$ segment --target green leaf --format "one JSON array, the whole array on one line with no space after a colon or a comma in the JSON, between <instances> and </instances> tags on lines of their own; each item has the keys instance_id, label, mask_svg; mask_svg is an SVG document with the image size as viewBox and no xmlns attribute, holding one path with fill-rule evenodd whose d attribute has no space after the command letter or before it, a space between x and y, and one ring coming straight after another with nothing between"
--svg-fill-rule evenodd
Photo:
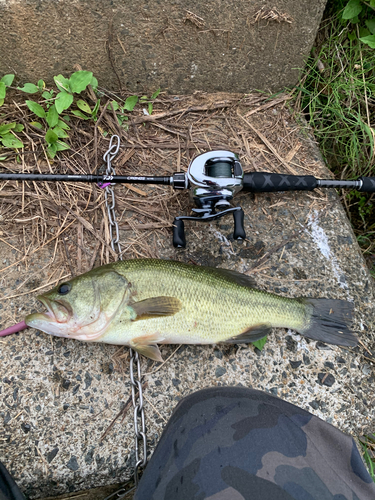
<instances>
[{"instance_id":1,"label":"green leaf","mask_svg":"<svg viewBox=\"0 0 375 500\"><path fill-rule=\"evenodd\" d=\"M153 105L154 104L150 103L148 105L148 111L149 115L151 115L153 110Z\"/></svg>"},{"instance_id":2,"label":"green leaf","mask_svg":"<svg viewBox=\"0 0 375 500\"><path fill-rule=\"evenodd\" d=\"M366 28L364 27L360 27L359 30L359 37L365 37L370 35L370 31Z\"/></svg>"},{"instance_id":3,"label":"green leaf","mask_svg":"<svg viewBox=\"0 0 375 500\"><path fill-rule=\"evenodd\" d=\"M33 101L28 100L27 99L26 104L30 111L31 111L36 114L39 118L45 118L46 116L46 114L44 108L39 104Z\"/></svg>"},{"instance_id":4,"label":"green leaf","mask_svg":"<svg viewBox=\"0 0 375 500\"><path fill-rule=\"evenodd\" d=\"M262 350L267 341L267 336L263 337L263 338L253 342L251 343L260 350Z\"/></svg>"},{"instance_id":5,"label":"green leaf","mask_svg":"<svg viewBox=\"0 0 375 500\"><path fill-rule=\"evenodd\" d=\"M367 27L372 34L375 34L375 18L371 18L371 19L365 21L365 23Z\"/></svg>"},{"instance_id":6,"label":"green leaf","mask_svg":"<svg viewBox=\"0 0 375 500\"><path fill-rule=\"evenodd\" d=\"M45 139L48 145L56 143L58 139L58 135L51 129L48 129L48 130L45 136Z\"/></svg>"},{"instance_id":7,"label":"green leaf","mask_svg":"<svg viewBox=\"0 0 375 500\"><path fill-rule=\"evenodd\" d=\"M87 120L91 118L91 117L88 116L83 114L80 110L72 110L72 114L73 114L78 117L82 119Z\"/></svg>"},{"instance_id":8,"label":"green leaf","mask_svg":"<svg viewBox=\"0 0 375 500\"><path fill-rule=\"evenodd\" d=\"M46 115L46 120L49 126L52 128L56 126L58 122L59 118L58 112L57 112L55 104L53 104L49 109Z\"/></svg>"},{"instance_id":9,"label":"green leaf","mask_svg":"<svg viewBox=\"0 0 375 500\"><path fill-rule=\"evenodd\" d=\"M30 122L30 126L31 125L39 129L43 129L44 128L42 124L40 122L32 121L34 122Z\"/></svg>"},{"instance_id":10,"label":"green leaf","mask_svg":"<svg viewBox=\"0 0 375 500\"><path fill-rule=\"evenodd\" d=\"M96 103L94 108L92 112L92 117L95 119L97 115L97 113L99 109L100 103L100 98Z\"/></svg>"},{"instance_id":11,"label":"green leaf","mask_svg":"<svg viewBox=\"0 0 375 500\"><path fill-rule=\"evenodd\" d=\"M49 157L53 159L55 156L57 151L57 147L56 143L52 143L54 144L50 144L47 148L47 150Z\"/></svg>"},{"instance_id":12,"label":"green leaf","mask_svg":"<svg viewBox=\"0 0 375 500\"><path fill-rule=\"evenodd\" d=\"M141 103L143 101L147 101L148 100L148 96L141 96L140 99Z\"/></svg>"},{"instance_id":13,"label":"green leaf","mask_svg":"<svg viewBox=\"0 0 375 500\"><path fill-rule=\"evenodd\" d=\"M24 130L24 125L20 124L16 124L14 128L13 127L14 132L20 132Z\"/></svg>"},{"instance_id":14,"label":"green leaf","mask_svg":"<svg viewBox=\"0 0 375 500\"><path fill-rule=\"evenodd\" d=\"M61 128L57 126L53 128L53 132L55 132L59 139L60 138L67 138L70 136L64 131L66 130L61 129Z\"/></svg>"},{"instance_id":15,"label":"green leaf","mask_svg":"<svg viewBox=\"0 0 375 500\"><path fill-rule=\"evenodd\" d=\"M57 125L60 128L66 130L70 130L70 129L69 125L64 122L64 121L59 119Z\"/></svg>"},{"instance_id":16,"label":"green leaf","mask_svg":"<svg viewBox=\"0 0 375 500\"><path fill-rule=\"evenodd\" d=\"M365 37L359 38L360 41L368 45L369 47L374 48L375 48L375 35L370 35Z\"/></svg>"},{"instance_id":17,"label":"green leaf","mask_svg":"<svg viewBox=\"0 0 375 500\"><path fill-rule=\"evenodd\" d=\"M0 108L4 103L4 99L0 99Z\"/></svg>"},{"instance_id":18,"label":"green leaf","mask_svg":"<svg viewBox=\"0 0 375 500\"><path fill-rule=\"evenodd\" d=\"M0 99L5 99L6 91L6 87L4 82L0 82Z\"/></svg>"},{"instance_id":19,"label":"green leaf","mask_svg":"<svg viewBox=\"0 0 375 500\"><path fill-rule=\"evenodd\" d=\"M370 2L369 2L371 7L375 8L375 0L370 0Z\"/></svg>"},{"instance_id":20,"label":"green leaf","mask_svg":"<svg viewBox=\"0 0 375 500\"><path fill-rule=\"evenodd\" d=\"M46 99L47 100L49 100L53 98L53 90L49 91L51 92L45 91L42 93L42 97Z\"/></svg>"},{"instance_id":21,"label":"green leaf","mask_svg":"<svg viewBox=\"0 0 375 500\"><path fill-rule=\"evenodd\" d=\"M70 80L64 77L60 74L60 75L54 77L54 80L57 87L60 91L70 92L69 81Z\"/></svg>"},{"instance_id":22,"label":"green leaf","mask_svg":"<svg viewBox=\"0 0 375 500\"><path fill-rule=\"evenodd\" d=\"M13 134L9 133L4 135L1 138L2 144L3 142L4 147L11 148L23 148L24 146L22 142L16 137Z\"/></svg>"},{"instance_id":23,"label":"green leaf","mask_svg":"<svg viewBox=\"0 0 375 500\"><path fill-rule=\"evenodd\" d=\"M78 71L74 73L70 76L69 82L70 90L75 93L79 93L86 89L86 88L90 83L93 77L93 73L88 71Z\"/></svg>"},{"instance_id":24,"label":"green leaf","mask_svg":"<svg viewBox=\"0 0 375 500\"><path fill-rule=\"evenodd\" d=\"M11 86L15 77L15 75L13 74L7 74L2 77L0 81L1 82L5 84L5 86Z\"/></svg>"},{"instance_id":25,"label":"green leaf","mask_svg":"<svg viewBox=\"0 0 375 500\"><path fill-rule=\"evenodd\" d=\"M37 83L37 84L39 91L41 91L42 92L45 87L45 83L44 81L40 79Z\"/></svg>"},{"instance_id":26,"label":"green leaf","mask_svg":"<svg viewBox=\"0 0 375 500\"><path fill-rule=\"evenodd\" d=\"M96 91L98 86L98 80L93 76L91 80L90 84L94 91Z\"/></svg>"},{"instance_id":27,"label":"green leaf","mask_svg":"<svg viewBox=\"0 0 375 500\"><path fill-rule=\"evenodd\" d=\"M70 146L66 143L62 141L58 141L56 144L57 151L61 151L65 150L70 149Z\"/></svg>"},{"instance_id":28,"label":"green leaf","mask_svg":"<svg viewBox=\"0 0 375 500\"><path fill-rule=\"evenodd\" d=\"M123 115L117 114L116 114L119 125L122 125L123 122L125 117Z\"/></svg>"},{"instance_id":29,"label":"green leaf","mask_svg":"<svg viewBox=\"0 0 375 500\"><path fill-rule=\"evenodd\" d=\"M353 41L357 39L357 36L355 31L353 29L353 31L348 33L348 36L349 40Z\"/></svg>"},{"instance_id":30,"label":"green leaf","mask_svg":"<svg viewBox=\"0 0 375 500\"><path fill-rule=\"evenodd\" d=\"M65 121L69 122L70 120L70 116L68 115L63 115L62 117Z\"/></svg>"},{"instance_id":31,"label":"green leaf","mask_svg":"<svg viewBox=\"0 0 375 500\"><path fill-rule=\"evenodd\" d=\"M161 92L161 88L158 89L152 94L151 99L156 99L160 93Z\"/></svg>"},{"instance_id":32,"label":"green leaf","mask_svg":"<svg viewBox=\"0 0 375 500\"><path fill-rule=\"evenodd\" d=\"M348 20L353 18L357 16L362 12L363 6L361 2L361 0L349 0L343 12L342 17L344 19Z\"/></svg>"},{"instance_id":33,"label":"green leaf","mask_svg":"<svg viewBox=\"0 0 375 500\"><path fill-rule=\"evenodd\" d=\"M7 160L7 157L0 157L0 161L4 161Z\"/></svg>"},{"instance_id":34,"label":"green leaf","mask_svg":"<svg viewBox=\"0 0 375 500\"><path fill-rule=\"evenodd\" d=\"M89 105L84 101L82 100L78 100L76 104L77 104L78 108L85 112L89 114L91 114L91 109Z\"/></svg>"},{"instance_id":35,"label":"green leaf","mask_svg":"<svg viewBox=\"0 0 375 500\"><path fill-rule=\"evenodd\" d=\"M63 111L69 108L73 101L73 95L64 91L61 91L61 92L57 94L55 103L56 109L59 114Z\"/></svg>"},{"instance_id":36,"label":"green leaf","mask_svg":"<svg viewBox=\"0 0 375 500\"><path fill-rule=\"evenodd\" d=\"M8 134L11 129L15 129L16 125L16 123L14 122L0 126L0 135Z\"/></svg>"},{"instance_id":37,"label":"green leaf","mask_svg":"<svg viewBox=\"0 0 375 500\"><path fill-rule=\"evenodd\" d=\"M117 101L112 100L110 104L114 111L116 111L120 109L119 104L118 105Z\"/></svg>"},{"instance_id":38,"label":"green leaf","mask_svg":"<svg viewBox=\"0 0 375 500\"><path fill-rule=\"evenodd\" d=\"M17 87L17 89L22 91L26 93L33 94L38 92L39 90L39 88L35 85L31 83L27 83L21 88L22 87Z\"/></svg>"},{"instance_id":39,"label":"green leaf","mask_svg":"<svg viewBox=\"0 0 375 500\"><path fill-rule=\"evenodd\" d=\"M128 111L132 111L137 103L138 101L138 96L131 96L126 99L125 104L123 109Z\"/></svg>"}]
</instances>

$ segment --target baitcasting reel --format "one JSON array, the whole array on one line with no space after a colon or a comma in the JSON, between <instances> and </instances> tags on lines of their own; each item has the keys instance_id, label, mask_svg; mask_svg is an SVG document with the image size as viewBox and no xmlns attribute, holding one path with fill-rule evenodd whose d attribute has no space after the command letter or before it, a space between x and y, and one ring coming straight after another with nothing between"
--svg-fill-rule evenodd
<instances>
[{"instance_id":1,"label":"baitcasting reel","mask_svg":"<svg viewBox=\"0 0 375 500\"><path fill-rule=\"evenodd\" d=\"M217 219L229 214L233 214L234 222L234 239L246 239L243 223L244 213L241 207L231 207L230 200L242 189L244 173L237 156L233 152L216 150L201 154L192 160L188 168L187 174L182 174L185 178L185 187L189 187L192 199L197 207L191 210L196 216L181 216L175 217L173 225L173 245L178 248L184 248L186 244L184 228L184 220L207 222ZM178 184L174 182L174 187L178 189Z\"/></svg>"}]
</instances>

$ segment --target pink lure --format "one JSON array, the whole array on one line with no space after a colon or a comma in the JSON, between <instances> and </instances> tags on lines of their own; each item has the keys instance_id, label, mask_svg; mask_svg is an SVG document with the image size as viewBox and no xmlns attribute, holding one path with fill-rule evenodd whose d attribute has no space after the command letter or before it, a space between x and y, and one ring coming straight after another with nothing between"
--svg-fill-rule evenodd
<instances>
[{"instance_id":1,"label":"pink lure","mask_svg":"<svg viewBox=\"0 0 375 500\"><path fill-rule=\"evenodd\" d=\"M16 333L25 329L29 327L28 326L24 321L21 322L16 324L12 326L0 331L0 337L4 337L11 334Z\"/></svg>"}]
</instances>

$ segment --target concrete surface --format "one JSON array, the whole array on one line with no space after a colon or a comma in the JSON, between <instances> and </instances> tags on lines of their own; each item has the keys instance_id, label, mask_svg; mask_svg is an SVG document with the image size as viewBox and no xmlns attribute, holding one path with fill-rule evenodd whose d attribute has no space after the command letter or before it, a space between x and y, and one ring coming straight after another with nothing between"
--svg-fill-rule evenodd
<instances>
[{"instance_id":1,"label":"concrete surface","mask_svg":"<svg viewBox=\"0 0 375 500\"><path fill-rule=\"evenodd\" d=\"M160 346L163 358L168 361L160 368L150 360L142 358L142 370L148 385L145 391L145 406L149 448L152 452L177 402L191 392L209 386L232 385L251 386L274 394L311 412L355 437L374 430L374 364L362 355L374 357L374 285L343 209L333 191L323 195L316 193L286 193L270 195L239 195L236 202L244 208L247 239L243 244L231 240L232 218L222 219L209 225L185 223L188 247L184 250L173 249L170 238L158 242L160 257L239 270L252 274L251 268L269 251L271 257L258 267L255 277L260 288L288 296L332 297L353 300L355 304L355 330L368 351L329 346L304 339L290 331L274 330L262 352L251 346L180 346ZM55 338L31 329L0 340L0 459L9 469L28 498L35 499L117 483L129 477L134 465L133 411L129 409L123 422L117 420L111 432L101 441L101 437L130 395L127 358L118 363L118 347ZM1 273L3 295L0 306L0 328L7 326L40 306L30 294L8 300L20 283L17 265ZM53 252L53 248L28 259L29 273L38 272L43 280L42 268ZM1 264L4 268L18 260L17 252L0 241ZM320 162L315 146L310 142L309 154L314 161ZM126 240L132 233L124 232L121 237ZM34 282L26 285L32 288L39 286Z\"/></svg>"},{"instance_id":2,"label":"concrete surface","mask_svg":"<svg viewBox=\"0 0 375 500\"><path fill-rule=\"evenodd\" d=\"M118 90L119 84L131 91L152 93L159 87L171 93L191 93L197 90L209 91L248 92L252 90L277 91L297 83L299 70L310 52L327 0L285 0L215 1L179 0L134 2L130 0L79 1L75 0L0 0L1 49L0 54L0 74L15 73L20 82L36 82L41 78L48 82L60 73L66 76L73 73L75 63L93 72L103 87Z\"/></svg>"}]
</instances>

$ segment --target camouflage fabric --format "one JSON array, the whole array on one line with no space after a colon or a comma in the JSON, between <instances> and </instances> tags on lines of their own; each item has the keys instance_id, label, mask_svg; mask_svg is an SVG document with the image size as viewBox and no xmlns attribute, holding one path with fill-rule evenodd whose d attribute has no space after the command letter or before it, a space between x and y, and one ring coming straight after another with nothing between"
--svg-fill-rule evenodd
<instances>
[{"instance_id":1,"label":"camouflage fabric","mask_svg":"<svg viewBox=\"0 0 375 500\"><path fill-rule=\"evenodd\" d=\"M0 461L0 500L25 500L25 498L8 472L2 463Z\"/></svg>"},{"instance_id":2,"label":"camouflage fabric","mask_svg":"<svg viewBox=\"0 0 375 500\"><path fill-rule=\"evenodd\" d=\"M141 479L134 500L344 500L375 500L375 485L365 467L353 439L310 413L280 399L259 391L237 387L219 387L200 391L189 396L178 404Z\"/></svg>"}]
</instances>

